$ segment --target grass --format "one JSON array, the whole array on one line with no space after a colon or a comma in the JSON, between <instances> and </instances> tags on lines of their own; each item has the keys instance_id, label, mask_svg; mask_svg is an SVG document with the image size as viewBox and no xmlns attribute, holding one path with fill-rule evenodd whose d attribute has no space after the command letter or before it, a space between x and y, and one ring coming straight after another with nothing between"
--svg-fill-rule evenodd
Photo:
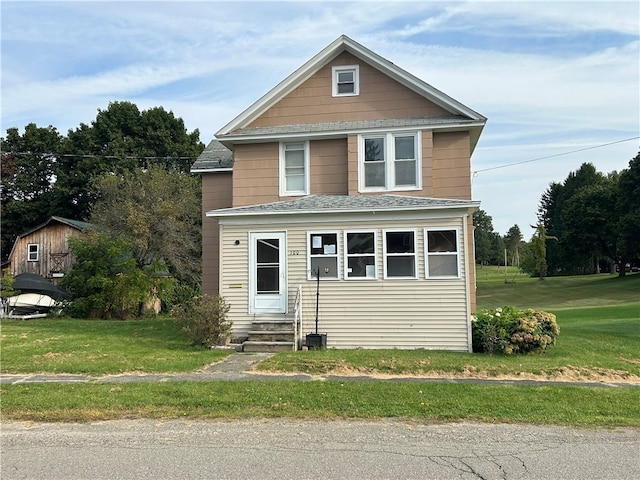
<instances>
[{"instance_id":1,"label":"grass","mask_svg":"<svg viewBox=\"0 0 640 480\"><path fill-rule=\"evenodd\" d=\"M615 388L553 385L544 386L350 381L349 383L276 381L131 383L123 384L26 384L1 386L2 418L41 421L85 421L140 417L155 418L348 418L371 419L384 417L439 421L475 421L544 423L589 426L640 426L640 387ZM480 308L509 304L551 311L557 315L561 331L556 345L543 355L493 357L454 352L383 350L334 350L280 353L260 366L265 369L323 374L331 371L400 374L438 373L448 375L540 375L620 380L640 376L640 274L619 279L608 275L550 278L542 281L514 275L504 284L504 274L486 267L479 271L478 298ZM113 321L46 320L2 321L1 373L78 373L92 375L129 372L181 372L197 369L229 353L192 347L171 320Z\"/></svg>"},{"instance_id":2,"label":"grass","mask_svg":"<svg viewBox=\"0 0 640 480\"><path fill-rule=\"evenodd\" d=\"M51 422L57 421L78 422L106 420L122 418L228 418L235 419L254 418L361 419L394 418L436 422L447 421L516 422L610 427L619 426L640 427L640 389L631 387L614 389L607 388L544 386L540 387L434 383L338 382L251 381L247 382L186 382L114 384L40 384L3 386L2 418Z\"/></svg>"},{"instance_id":3,"label":"grass","mask_svg":"<svg viewBox=\"0 0 640 480\"><path fill-rule=\"evenodd\" d=\"M93 375L117 374L126 372L149 373L192 371L219 360L231 352L222 350L213 350L191 346L174 321L167 319L154 319L129 321L86 320L70 319L39 319L30 321L2 320L2 337L0 372L5 373L67 373Z\"/></svg>"},{"instance_id":4,"label":"grass","mask_svg":"<svg viewBox=\"0 0 640 480\"><path fill-rule=\"evenodd\" d=\"M560 309L571 308L624 305L635 305L640 319L640 274L629 274L624 277L608 274L560 277L548 277L543 280L518 274L512 266L506 277L509 283L505 283L504 267L485 267L477 269L477 309L508 305L552 311Z\"/></svg>"}]
</instances>

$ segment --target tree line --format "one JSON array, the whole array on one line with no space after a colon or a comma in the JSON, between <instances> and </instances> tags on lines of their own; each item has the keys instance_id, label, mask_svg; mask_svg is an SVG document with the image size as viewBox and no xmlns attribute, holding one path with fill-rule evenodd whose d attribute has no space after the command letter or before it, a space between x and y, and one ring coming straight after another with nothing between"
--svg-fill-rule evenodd
<instances>
[{"instance_id":1,"label":"tree line","mask_svg":"<svg viewBox=\"0 0 640 480\"><path fill-rule=\"evenodd\" d=\"M507 264L518 266L526 273L539 277L614 272L624 275L629 266L640 267L640 152L621 172L601 173L590 163L584 163L576 172L571 172L563 182L552 182L542 195L537 212L538 224L530 226L535 230L528 242L524 241L520 228L516 224L503 236L494 231L491 217L482 210L476 211L473 216L475 231L476 260L481 264L505 265L505 251Z\"/></svg>"}]
</instances>

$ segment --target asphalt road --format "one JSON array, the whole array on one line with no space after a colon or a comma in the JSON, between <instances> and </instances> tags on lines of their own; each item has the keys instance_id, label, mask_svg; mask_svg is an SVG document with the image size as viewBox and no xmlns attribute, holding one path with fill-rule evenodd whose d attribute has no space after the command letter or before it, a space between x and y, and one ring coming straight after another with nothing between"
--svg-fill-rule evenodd
<instances>
[{"instance_id":1,"label":"asphalt road","mask_svg":"<svg viewBox=\"0 0 640 480\"><path fill-rule=\"evenodd\" d=\"M640 479L640 429L582 429L548 426L455 423L451 424L424 424L385 420L377 422L347 421L324 422L283 420L196 421L119 420L87 424L47 424L23 422L3 422L0 433L1 446L0 471L3 480L24 479L243 479L488 479Z\"/></svg>"}]
</instances>

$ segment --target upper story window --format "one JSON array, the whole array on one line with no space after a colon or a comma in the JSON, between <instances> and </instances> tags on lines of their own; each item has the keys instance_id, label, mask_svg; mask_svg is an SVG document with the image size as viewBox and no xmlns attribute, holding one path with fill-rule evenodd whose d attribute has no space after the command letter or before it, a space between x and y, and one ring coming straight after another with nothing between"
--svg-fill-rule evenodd
<instances>
[{"instance_id":1,"label":"upper story window","mask_svg":"<svg viewBox=\"0 0 640 480\"><path fill-rule=\"evenodd\" d=\"M316 279L319 273L320 278L333 279L339 278L338 232L308 232L308 279Z\"/></svg>"},{"instance_id":2,"label":"upper story window","mask_svg":"<svg viewBox=\"0 0 640 480\"><path fill-rule=\"evenodd\" d=\"M347 66L334 66L332 69L332 96L352 96L359 95L359 65L349 65Z\"/></svg>"},{"instance_id":3,"label":"upper story window","mask_svg":"<svg viewBox=\"0 0 640 480\"><path fill-rule=\"evenodd\" d=\"M280 196L295 195L305 195L309 193L309 146L308 142L298 142L294 143L280 143Z\"/></svg>"},{"instance_id":4,"label":"upper story window","mask_svg":"<svg viewBox=\"0 0 640 480\"><path fill-rule=\"evenodd\" d=\"M377 265L376 260L377 256L376 249L376 235L374 231L354 231L350 232L345 232L345 259L346 269L345 278L350 279L377 279Z\"/></svg>"},{"instance_id":5,"label":"upper story window","mask_svg":"<svg viewBox=\"0 0 640 480\"><path fill-rule=\"evenodd\" d=\"M30 261L34 262L39 260L39 245L37 244L28 244L27 249L27 260Z\"/></svg>"},{"instance_id":6,"label":"upper story window","mask_svg":"<svg viewBox=\"0 0 640 480\"><path fill-rule=\"evenodd\" d=\"M425 267L427 278L456 278L460 277L459 268L458 233L457 229L430 229L425 231L425 254L426 258Z\"/></svg>"},{"instance_id":7,"label":"upper story window","mask_svg":"<svg viewBox=\"0 0 640 480\"><path fill-rule=\"evenodd\" d=\"M386 278L408 278L412 279L417 278L417 272L416 235L414 230L406 231L384 231L383 238L384 274Z\"/></svg>"},{"instance_id":8,"label":"upper story window","mask_svg":"<svg viewBox=\"0 0 640 480\"><path fill-rule=\"evenodd\" d=\"M412 190L421 188L421 163L419 133L389 133L367 136L360 136L359 141L359 179L360 191L375 191Z\"/></svg>"}]
</instances>

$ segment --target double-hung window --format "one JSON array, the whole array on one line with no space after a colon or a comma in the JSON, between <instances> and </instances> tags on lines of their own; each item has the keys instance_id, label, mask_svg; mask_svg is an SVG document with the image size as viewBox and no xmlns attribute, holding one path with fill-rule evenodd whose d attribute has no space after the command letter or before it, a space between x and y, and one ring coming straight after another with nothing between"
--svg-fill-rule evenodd
<instances>
[{"instance_id":1,"label":"double-hung window","mask_svg":"<svg viewBox=\"0 0 640 480\"><path fill-rule=\"evenodd\" d=\"M305 195L309 193L309 146L308 142L296 142L286 143L284 142L280 144L280 196L295 195Z\"/></svg>"},{"instance_id":2,"label":"double-hung window","mask_svg":"<svg viewBox=\"0 0 640 480\"><path fill-rule=\"evenodd\" d=\"M341 96L354 96L359 95L359 65L347 65L345 66L336 66L332 67L332 96L336 97Z\"/></svg>"},{"instance_id":3,"label":"double-hung window","mask_svg":"<svg viewBox=\"0 0 640 480\"><path fill-rule=\"evenodd\" d=\"M374 231L347 231L345 234L345 279L377 279L377 272L376 235Z\"/></svg>"},{"instance_id":4,"label":"double-hung window","mask_svg":"<svg viewBox=\"0 0 640 480\"><path fill-rule=\"evenodd\" d=\"M416 232L413 230L406 230L404 231L384 231L383 236L384 268L384 274L385 278L417 278Z\"/></svg>"},{"instance_id":5,"label":"double-hung window","mask_svg":"<svg viewBox=\"0 0 640 480\"><path fill-rule=\"evenodd\" d=\"M37 244L28 244L27 249L27 261L34 262L38 261L39 259L39 245Z\"/></svg>"},{"instance_id":6,"label":"double-hung window","mask_svg":"<svg viewBox=\"0 0 640 480\"><path fill-rule=\"evenodd\" d=\"M458 239L458 229L427 229L425 232L425 272L427 278L458 278L460 274L459 262Z\"/></svg>"},{"instance_id":7,"label":"double-hung window","mask_svg":"<svg viewBox=\"0 0 640 480\"><path fill-rule=\"evenodd\" d=\"M337 279L339 275L339 271L338 232L308 232L308 279L319 278Z\"/></svg>"},{"instance_id":8,"label":"double-hung window","mask_svg":"<svg viewBox=\"0 0 640 480\"><path fill-rule=\"evenodd\" d=\"M361 191L413 190L421 188L420 162L420 137L418 133L401 133L393 134L384 134L361 136L359 140L359 182Z\"/></svg>"}]
</instances>

